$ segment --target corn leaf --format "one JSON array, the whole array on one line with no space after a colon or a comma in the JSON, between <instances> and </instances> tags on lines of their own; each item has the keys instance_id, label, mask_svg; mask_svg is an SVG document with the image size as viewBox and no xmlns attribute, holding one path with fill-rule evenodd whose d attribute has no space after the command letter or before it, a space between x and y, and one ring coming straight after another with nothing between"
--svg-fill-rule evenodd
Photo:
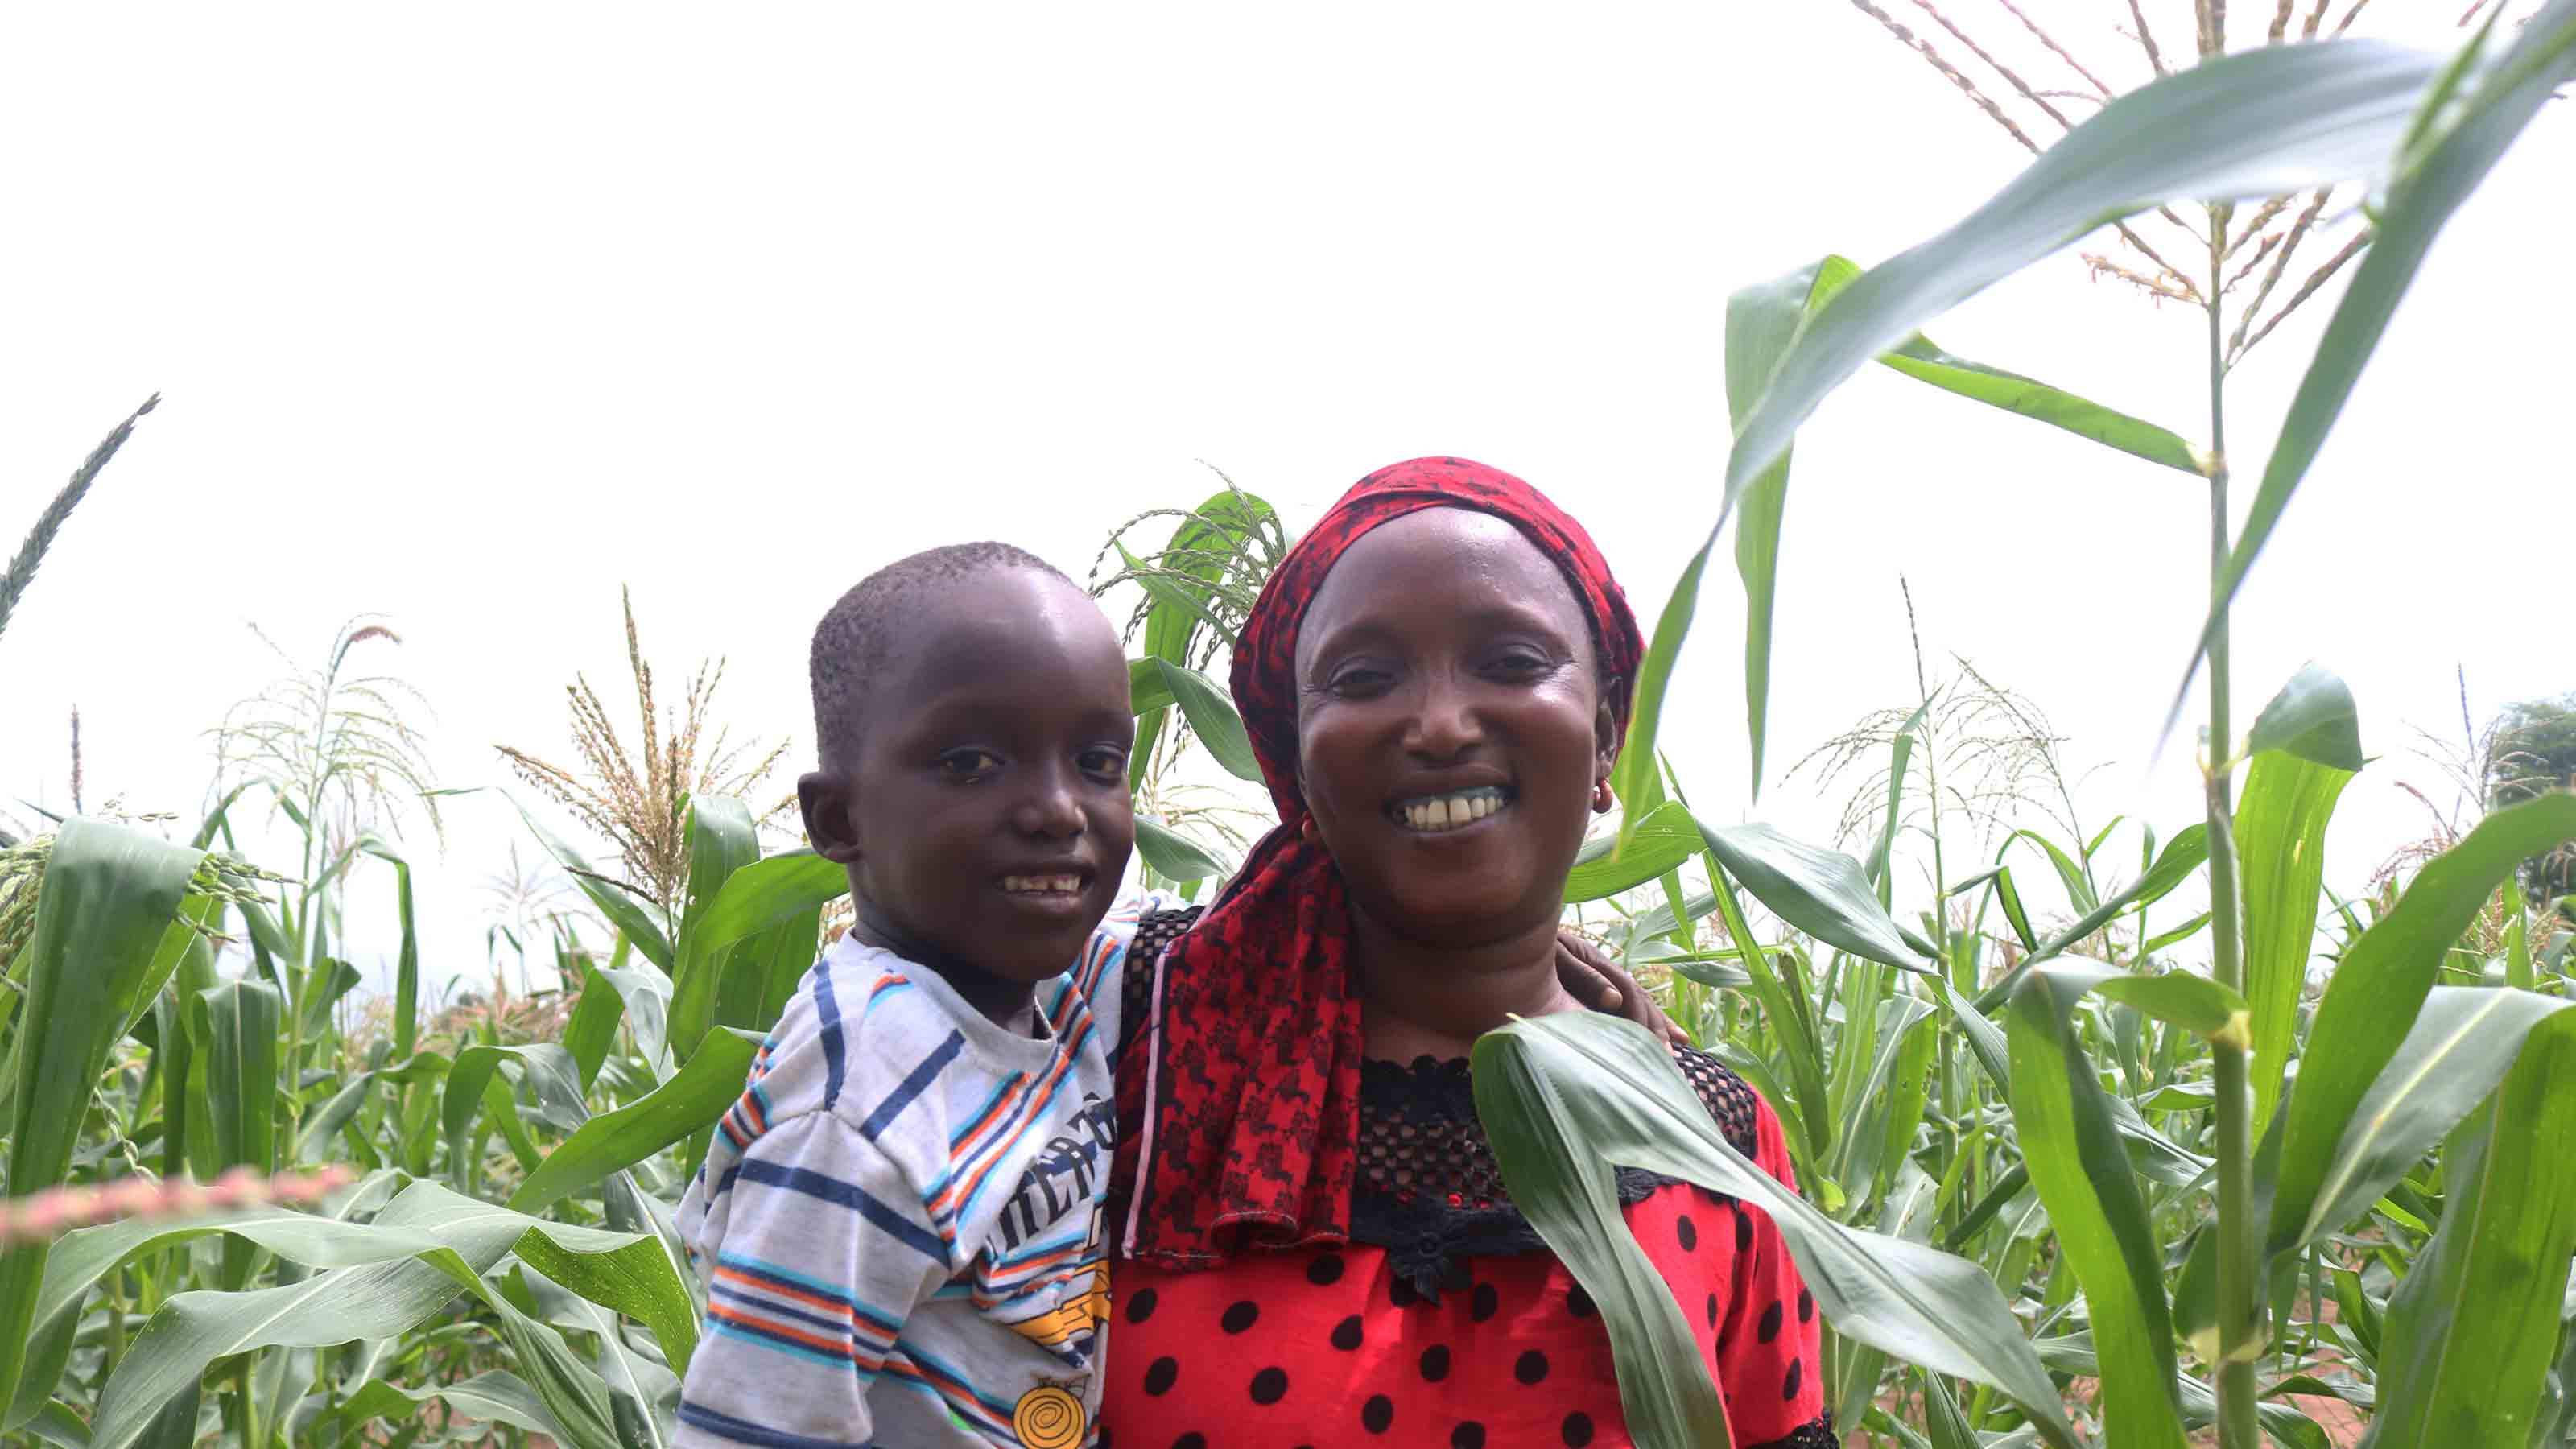
<instances>
[{"instance_id":1,"label":"corn leaf","mask_svg":"<svg viewBox=\"0 0 2576 1449\"><path fill-rule=\"evenodd\" d=\"M7 1197L15 1200L65 1181L95 1082L116 1039L139 1010L138 990L204 853L168 844L140 830L75 818L61 826L43 877L25 971L27 1023L16 1035L16 1084L11 1103ZM37 1241L0 1250L0 1344L26 1343L49 1250ZM0 1405L13 1405L21 1361L15 1353L0 1354Z\"/></svg>"},{"instance_id":2,"label":"corn leaf","mask_svg":"<svg viewBox=\"0 0 2576 1449\"><path fill-rule=\"evenodd\" d=\"M1761 1208L1773 1219L1829 1324L1840 1334L1920 1366L1995 1386L2028 1414L2049 1444L2070 1449L2075 1441L2054 1387L1991 1280L1976 1265L1904 1238L1842 1227L1732 1149L1663 1047L1632 1024L1591 1012L1514 1021L1477 1040L1472 1077L1478 1108L1513 1200L1603 1308L1632 1430L1661 1433L1658 1444L1696 1443L1683 1435L1706 1422L1684 1407L1713 1392L1694 1352L1641 1364L1632 1356L1653 1342L1644 1314L1621 1324L1610 1317L1619 1276L1644 1271L1634 1295L1677 1315L1670 1292L1645 1264L1610 1194L1611 1164L1634 1166L1698 1183Z\"/></svg>"},{"instance_id":3,"label":"corn leaf","mask_svg":"<svg viewBox=\"0 0 2576 1449\"><path fill-rule=\"evenodd\" d=\"M2115 983L2116 968L2064 961L2035 969L2013 991L2010 1013L2012 1108L2028 1171L2085 1296L2101 1377L2106 1449L2180 1449L2185 1440L2175 1393L2176 1362L2160 1252L2148 1212L2098 1076L2070 1019L2084 994Z\"/></svg>"},{"instance_id":4,"label":"corn leaf","mask_svg":"<svg viewBox=\"0 0 2576 1449\"><path fill-rule=\"evenodd\" d=\"M1699 828L1710 850L1728 872L1777 916L1820 940L1870 960L1926 975L1935 969L1907 943L1870 886L1859 863L1844 853L1800 844L1765 824L1710 828L1704 821Z\"/></svg>"},{"instance_id":5,"label":"corn leaf","mask_svg":"<svg viewBox=\"0 0 2576 1449\"><path fill-rule=\"evenodd\" d=\"M2576 1253L2576 1017L2562 1011L2535 1028L2479 1119L2479 1131L2445 1168L2446 1200L2439 1230L2391 1298L2384 1328L2378 1410L2363 1445L2438 1445L2474 1449L2521 1449L2531 1441L2532 1419L2557 1343L2571 1253Z\"/></svg>"},{"instance_id":6,"label":"corn leaf","mask_svg":"<svg viewBox=\"0 0 2576 1449\"><path fill-rule=\"evenodd\" d=\"M2259 753L2252 762L2234 822L2242 890L2243 964L2253 1057L2249 1067L2254 1100L2252 1135L2260 1136L2281 1098L2321 905L2326 832L2341 794L2354 775L2350 769L2317 761L2284 748Z\"/></svg>"},{"instance_id":7,"label":"corn leaf","mask_svg":"<svg viewBox=\"0 0 2576 1449\"><path fill-rule=\"evenodd\" d=\"M756 829L748 809L738 798L698 795L689 801L690 865L670 1008L671 1042L679 1050L691 1050L715 1022L723 979L739 936L719 940L719 933L704 929L724 887L738 871L761 860Z\"/></svg>"},{"instance_id":8,"label":"corn leaf","mask_svg":"<svg viewBox=\"0 0 2576 1449\"><path fill-rule=\"evenodd\" d=\"M1239 713L1226 693L1203 674L1167 659L1154 659L1153 663L1161 674L1169 696L1176 701L1195 736L1222 768L1238 779L1259 783L1263 778Z\"/></svg>"},{"instance_id":9,"label":"corn leaf","mask_svg":"<svg viewBox=\"0 0 2576 1449\"><path fill-rule=\"evenodd\" d=\"M2110 222L2166 201L2271 196L2362 175L2386 165L2403 137L2417 98L2442 67L2440 57L2376 41L2341 39L2212 58L2122 96L2061 138L1996 195L1954 226L1856 278L1801 334L1755 411L1737 430L1727 469L1722 517L1772 462L1787 452L1795 431L1827 394L1869 361L1968 297Z\"/></svg>"},{"instance_id":10,"label":"corn leaf","mask_svg":"<svg viewBox=\"0 0 2576 1449\"><path fill-rule=\"evenodd\" d=\"M759 1040L745 1032L717 1027L674 1075L641 1099L590 1119L548 1155L537 1171L529 1175L508 1201L512 1210L533 1214L712 1125L742 1093Z\"/></svg>"},{"instance_id":11,"label":"corn leaf","mask_svg":"<svg viewBox=\"0 0 2576 1449\"><path fill-rule=\"evenodd\" d=\"M2555 0L2521 24L2512 43L2490 64L2476 69L2476 89L2456 108L2438 107L2428 134L2401 132L2384 145L2384 155L2398 166L2375 213L2374 236L2325 329L2283 423L2252 505L2212 594L2211 610L2167 719L2174 718L2219 624L2322 447L2438 234L2560 86L2576 75L2576 0ZM2400 139L2412 139L2408 154L2398 156Z\"/></svg>"},{"instance_id":12,"label":"corn leaf","mask_svg":"<svg viewBox=\"0 0 2576 1449\"><path fill-rule=\"evenodd\" d=\"M2314 1203L2294 1238L2277 1242L2275 1252L2291 1252L2364 1216L2498 1086L2537 1029L2567 1006L2566 1001L2516 990L2437 987L2432 989L2405 1040L2358 1104L2319 1185Z\"/></svg>"},{"instance_id":13,"label":"corn leaf","mask_svg":"<svg viewBox=\"0 0 2576 1449\"><path fill-rule=\"evenodd\" d=\"M1942 389L2069 432L2138 458L2199 476L2200 460L2191 444L2169 430L2025 376L1953 356L1919 333L1879 355L1880 364Z\"/></svg>"},{"instance_id":14,"label":"corn leaf","mask_svg":"<svg viewBox=\"0 0 2576 1449\"><path fill-rule=\"evenodd\" d=\"M547 828L515 798L504 794L530 831L609 922L666 975L674 971L678 964L664 924L656 919L659 909L600 879L580 853Z\"/></svg>"},{"instance_id":15,"label":"corn leaf","mask_svg":"<svg viewBox=\"0 0 2576 1449\"><path fill-rule=\"evenodd\" d=\"M1667 800L1642 813L1645 817L1632 827L1624 823L1614 832L1587 840L1579 851L1565 886L1564 901L1569 904L1602 899L1635 888L1672 871L1704 847L1698 829L1685 806L1676 801ZM1619 848L1621 838L1628 840L1624 850Z\"/></svg>"},{"instance_id":16,"label":"corn leaf","mask_svg":"<svg viewBox=\"0 0 2576 1449\"><path fill-rule=\"evenodd\" d=\"M213 1360L264 1347L322 1347L401 1334L439 1312L508 1253L532 1251L530 1237L543 1237L548 1248L579 1256L622 1255L621 1265L643 1276L658 1262L671 1292L685 1295L658 1244L648 1238L543 1221L456 1195L430 1182L414 1182L365 1227L383 1241L385 1259L326 1271L298 1282L244 1292L184 1291L165 1302L136 1336L102 1392L93 1440L98 1449L121 1449L137 1441L166 1403L193 1385ZM675 1346L685 1359L688 1339Z\"/></svg>"},{"instance_id":17,"label":"corn leaf","mask_svg":"<svg viewBox=\"0 0 2576 1449\"><path fill-rule=\"evenodd\" d=\"M1845 258L1830 256L1797 271L1730 295L1725 312L1725 380L1730 424L1739 428L1769 385L1797 332L1859 269ZM1736 564L1746 595L1745 682L1752 799L1759 797L1767 729L1767 706L1780 541L1791 462L1787 449L1746 489L1736 540ZM1651 771L1656 725L1648 713L1659 714L1663 680L1692 621L1687 610L1677 620L1668 606L1646 666L1655 681L1650 703L1643 690L1625 758L1640 758ZM1713 529L1686 575L1695 598L1697 575L1720 530ZM1671 651L1664 650L1666 628L1675 629ZM1663 672L1654 672L1660 654Z\"/></svg>"},{"instance_id":18,"label":"corn leaf","mask_svg":"<svg viewBox=\"0 0 2576 1449\"><path fill-rule=\"evenodd\" d=\"M406 859L379 835L370 832L361 836L357 848L392 865L396 873L396 897L400 932L392 1023L394 1055L397 1059L410 1056L415 1049L419 1007L419 955L415 924L411 871Z\"/></svg>"},{"instance_id":19,"label":"corn leaf","mask_svg":"<svg viewBox=\"0 0 2576 1449\"><path fill-rule=\"evenodd\" d=\"M1183 883L1221 876L1228 870L1223 863L1194 842L1158 821L1140 814L1136 819L1136 849L1147 865L1166 878Z\"/></svg>"},{"instance_id":20,"label":"corn leaf","mask_svg":"<svg viewBox=\"0 0 2576 1449\"><path fill-rule=\"evenodd\" d=\"M2362 1100L2412 1030L2444 957L2496 887L2523 860L2576 836L2576 795L2553 794L2490 814L2458 844L2425 865L2392 909L2348 947L2313 1016L2296 1089L2279 1115L2285 1125L2268 1231L2269 1250L2277 1254L2303 1239L2345 1134Z\"/></svg>"}]
</instances>

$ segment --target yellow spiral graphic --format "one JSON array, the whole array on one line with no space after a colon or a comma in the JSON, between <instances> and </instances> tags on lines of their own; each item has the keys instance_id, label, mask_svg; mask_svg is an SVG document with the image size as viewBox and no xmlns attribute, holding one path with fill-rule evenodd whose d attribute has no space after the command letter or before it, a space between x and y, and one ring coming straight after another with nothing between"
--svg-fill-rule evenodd
<instances>
[{"instance_id":1,"label":"yellow spiral graphic","mask_svg":"<svg viewBox=\"0 0 2576 1449\"><path fill-rule=\"evenodd\" d=\"M1026 1392L1015 1405L1012 1429L1026 1449L1071 1449L1081 1441L1087 1423L1080 1399L1063 1387L1043 1384Z\"/></svg>"}]
</instances>

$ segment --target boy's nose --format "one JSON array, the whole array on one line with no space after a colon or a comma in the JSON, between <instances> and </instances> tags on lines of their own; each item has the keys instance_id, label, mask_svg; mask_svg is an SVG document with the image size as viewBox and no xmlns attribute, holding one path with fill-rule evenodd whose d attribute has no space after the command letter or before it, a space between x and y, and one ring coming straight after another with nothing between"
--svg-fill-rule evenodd
<instances>
[{"instance_id":1,"label":"boy's nose","mask_svg":"<svg viewBox=\"0 0 2576 1449\"><path fill-rule=\"evenodd\" d=\"M1078 795L1069 781L1056 775L1050 775L1033 787L1015 806L1013 824L1024 834L1061 838L1079 835L1086 826Z\"/></svg>"}]
</instances>

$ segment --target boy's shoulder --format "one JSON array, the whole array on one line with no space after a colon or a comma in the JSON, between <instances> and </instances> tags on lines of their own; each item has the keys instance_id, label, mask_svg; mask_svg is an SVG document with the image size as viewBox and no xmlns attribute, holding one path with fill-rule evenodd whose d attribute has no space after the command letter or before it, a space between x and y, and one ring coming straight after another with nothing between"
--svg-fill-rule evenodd
<instances>
[{"instance_id":1,"label":"boy's shoulder","mask_svg":"<svg viewBox=\"0 0 2576 1449\"><path fill-rule=\"evenodd\" d=\"M885 1149L893 1147L884 1130L907 1103L922 1094L960 1057L957 1023L938 980L924 967L845 936L828 947L806 974L755 1057L749 1086L768 1124L810 1113L828 1113ZM900 1163L906 1154L889 1150L888 1157Z\"/></svg>"}]
</instances>

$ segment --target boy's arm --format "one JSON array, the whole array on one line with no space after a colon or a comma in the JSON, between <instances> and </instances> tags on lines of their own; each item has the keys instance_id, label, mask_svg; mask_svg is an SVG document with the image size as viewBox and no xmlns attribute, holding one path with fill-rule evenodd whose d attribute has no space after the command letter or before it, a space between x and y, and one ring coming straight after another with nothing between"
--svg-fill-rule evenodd
<instances>
[{"instance_id":1,"label":"boy's arm","mask_svg":"<svg viewBox=\"0 0 2576 1449\"><path fill-rule=\"evenodd\" d=\"M778 1121L722 1166L712 1160L705 1230L698 1245L710 1289L705 1329L684 1383L677 1443L682 1446L864 1445L873 1429L866 1397L905 1320L949 1277L946 1248L924 1211L912 1182L870 1141L827 1109Z\"/></svg>"}]
</instances>

